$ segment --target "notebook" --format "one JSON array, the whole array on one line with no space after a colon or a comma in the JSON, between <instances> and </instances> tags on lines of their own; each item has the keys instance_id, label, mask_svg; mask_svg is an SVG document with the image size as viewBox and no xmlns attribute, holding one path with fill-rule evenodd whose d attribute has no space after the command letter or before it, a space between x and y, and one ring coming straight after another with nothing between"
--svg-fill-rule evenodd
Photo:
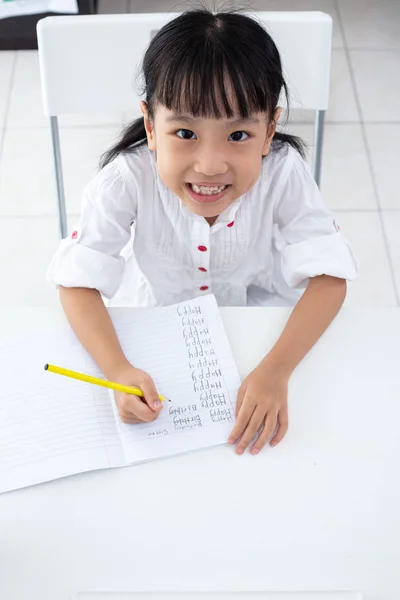
<instances>
[{"instance_id":1,"label":"notebook","mask_svg":"<svg viewBox=\"0 0 400 600\"><path fill-rule=\"evenodd\" d=\"M103 376L70 329L63 327L51 334L0 342L0 363L2 367L0 398L0 493L87 471L124 466L225 443L235 420L235 401L240 379L214 296L207 296L167 307L110 313L124 352L132 364L151 374L159 393L172 400L164 405L161 415L154 423L127 426L120 419L110 390L44 371L44 364L49 363L98 377Z\"/></svg>"}]
</instances>

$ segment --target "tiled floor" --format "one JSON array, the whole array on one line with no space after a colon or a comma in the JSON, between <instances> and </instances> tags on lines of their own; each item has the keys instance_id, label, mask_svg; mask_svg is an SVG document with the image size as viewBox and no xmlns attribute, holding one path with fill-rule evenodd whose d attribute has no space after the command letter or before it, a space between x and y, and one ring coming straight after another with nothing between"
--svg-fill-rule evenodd
<instances>
[{"instance_id":1,"label":"tiled floor","mask_svg":"<svg viewBox=\"0 0 400 600\"><path fill-rule=\"evenodd\" d=\"M327 119L322 179L322 191L326 202L334 212L342 230L353 246L360 263L360 279L349 287L347 305L368 306L400 305L400 194L396 179L400 160L400 2L396 0L244 0L231 5L264 10L321 10L332 14L334 25L331 94ZM44 271L59 240L49 127L42 111L37 53L32 51L0 52L0 305L41 305L56 302L56 294L44 280ZM72 224L78 213L81 189L96 171L99 156L118 132L127 115L84 115L61 119L61 137L68 213ZM100 12L122 12L179 11L189 4L178 0L100 0ZM308 140L312 149L312 126L309 115L295 113L289 127Z\"/></svg>"}]
</instances>

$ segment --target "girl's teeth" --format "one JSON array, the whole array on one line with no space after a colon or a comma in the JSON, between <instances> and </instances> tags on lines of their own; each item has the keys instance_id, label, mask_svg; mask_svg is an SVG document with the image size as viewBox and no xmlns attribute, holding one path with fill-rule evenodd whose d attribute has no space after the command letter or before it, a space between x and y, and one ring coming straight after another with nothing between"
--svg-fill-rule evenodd
<instances>
[{"instance_id":1,"label":"girl's teeth","mask_svg":"<svg viewBox=\"0 0 400 600\"><path fill-rule=\"evenodd\" d=\"M195 192L196 193L206 195L210 195L217 194L223 191L227 186L225 185L217 187L215 186L213 187L199 186L195 184L192 184L192 188Z\"/></svg>"}]
</instances>

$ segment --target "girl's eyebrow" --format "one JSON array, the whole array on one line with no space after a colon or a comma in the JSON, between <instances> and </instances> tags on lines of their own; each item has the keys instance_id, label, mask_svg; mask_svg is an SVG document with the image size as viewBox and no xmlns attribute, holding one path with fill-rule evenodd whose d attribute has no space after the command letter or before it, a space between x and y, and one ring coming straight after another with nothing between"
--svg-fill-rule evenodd
<instances>
[{"instance_id":1,"label":"girl's eyebrow","mask_svg":"<svg viewBox=\"0 0 400 600\"><path fill-rule=\"evenodd\" d=\"M260 119L256 117L240 117L236 119L226 119L228 125L230 126L242 124L260 124ZM196 118L190 115L182 114L183 115L177 114L166 117L166 122L170 123L171 122L180 121L193 122L201 120L201 118Z\"/></svg>"}]
</instances>

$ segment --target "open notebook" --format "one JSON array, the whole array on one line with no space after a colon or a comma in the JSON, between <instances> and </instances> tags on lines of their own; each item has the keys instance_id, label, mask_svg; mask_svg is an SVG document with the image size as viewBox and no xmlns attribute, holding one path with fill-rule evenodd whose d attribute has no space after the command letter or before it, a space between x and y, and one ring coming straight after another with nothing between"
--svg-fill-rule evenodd
<instances>
[{"instance_id":1,"label":"open notebook","mask_svg":"<svg viewBox=\"0 0 400 600\"><path fill-rule=\"evenodd\" d=\"M0 343L1 384L0 395L0 493L85 471L122 466L225 443L235 418L234 409L240 380L214 295L207 296L164 308L138 310L112 317L124 352L131 362L151 375L159 392L172 401L165 404L159 419L151 424L126 425L119 419L112 394L109 390L44 371L46 362L102 378L100 371L69 329L62 328L53 335L21 339L16 342Z\"/></svg>"}]
</instances>

